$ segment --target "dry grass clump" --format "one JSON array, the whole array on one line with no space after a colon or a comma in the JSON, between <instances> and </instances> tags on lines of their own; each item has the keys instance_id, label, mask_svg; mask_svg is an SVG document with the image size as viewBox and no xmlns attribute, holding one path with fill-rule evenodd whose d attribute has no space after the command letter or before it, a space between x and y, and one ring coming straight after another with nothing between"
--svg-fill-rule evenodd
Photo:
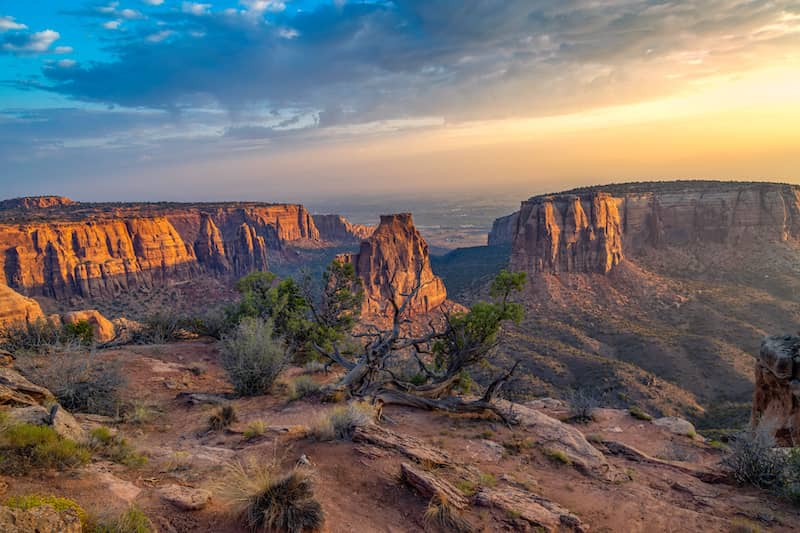
<instances>
[{"instance_id":1,"label":"dry grass clump","mask_svg":"<svg viewBox=\"0 0 800 533\"><path fill-rule=\"evenodd\" d=\"M245 464L239 462L227 465L227 478L220 492L228 501L232 511L244 527L253 532L270 532L305 533L318 531L323 527L325 516L321 505L315 498L313 488L313 476L311 470L295 467L287 473L276 475L271 465Z\"/></svg>"},{"instance_id":2,"label":"dry grass clump","mask_svg":"<svg viewBox=\"0 0 800 533\"><path fill-rule=\"evenodd\" d=\"M213 431L221 431L229 427L238 420L235 409L232 405L224 405L213 412L208 421L209 429Z\"/></svg>"},{"instance_id":3,"label":"dry grass clump","mask_svg":"<svg viewBox=\"0 0 800 533\"><path fill-rule=\"evenodd\" d=\"M311 429L311 435L318 440L350 440L356 428L365 426L374 422L376 415L375 406L363 401L356 401L344 406L336 406L318 419Z\"/></svg>"},{"instance_id":4,"label":"dry grass clump","mask_svg":"<svg viewBox=\"0 0 800 533\"><path fill-rule=\"evenodd\" d=\"M266 423L262 420L259 419L249 423L247 427L243 433L244 439L251 440L261 436L266 432Z\"/></svg>"},{"instance_id":5,"label":"dry grass clump","mask_svg":"<svg viewBox=\"0 0 800 533\"><path fill-rule=\"evenodd\" d=\"M130 467L141 466L147 463L147 457L141 454L137 453L127 440L118 434L113 433L109 428L103 426L93 429L90 433L90 438L89 447L96 453L113 461Z\"/></svg>"},{"instance_id":6,"label":"dry grass clump","mask_svg":"<svg viewBox=\"0 0 800 533\"><path fill-rule=\"evenodd\" d=\"M597 395L591 391L584 389L576 389L567 394L567 399L572 420L579 422L590 422L593 418L594 412L600 405L600 401Z\"/></svg>"},{"instance_id":7,"label":"dry grass clump","mask_svg":"<svg viewBox=\"0 0 800 533\"><path fill-rule=\"evenodd\" d=\"M653 417L641 408L637 406L633 406L629 408L629 412L631 416L637 419L645 421L652 421Z\"/></svg>"},{"instance_id":8,"label":"dry grass clump","mask_svg":"<svg viewBox=\"0 0 800 533\"><path fill-rule=\"evenodd\" d=\"M460 516L457 511L448 501L444 495L438 494L433 496L424 514L424 522L427 527L435 531L459 533L470 533L474 531L472 525Z\"/></svg>"},{"instance_id":9,"label":"dry grass clump","mask_svg":"<svg viewBox=\"0 0 800 533\"><path fill-rule=\"evenodd\" d=\"M321 385L308 375L302 375L287 383L289 396L293 400L297 400L315 395L321 390Z\"/></svg>"}]
</instances>

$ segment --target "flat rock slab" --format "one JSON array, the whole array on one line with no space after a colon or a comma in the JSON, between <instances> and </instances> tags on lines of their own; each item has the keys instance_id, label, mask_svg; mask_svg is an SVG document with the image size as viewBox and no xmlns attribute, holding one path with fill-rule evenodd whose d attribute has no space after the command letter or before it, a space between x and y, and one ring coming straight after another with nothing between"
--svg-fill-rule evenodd
<instances>
[{"instance_id":1,"label":"flat rock slab","mask_svg":"<svg viewBox=\"0 0 800 533\"><path fill-rule=\"evenodd\" d=\"M483 489L476 494L475 501L478 505L503 510L507 515L517 517L547 532L571 531L578 532L586 531L579 518L566 509L555 503L534 494L512 487L503 487L501 488Z\"/></svg>"},{"instance_id":2,"label":"flat rock slab","mask_svg":"<svg viewBox=\"0 0 800 533\"><path fill-rule=\"evenodd\" d=\"M211 499L212 495L210 491L203 489L182 486L180 485L172 484L160 488L158 492L161 498L165 501L184 511L195 511L205 508Z\"/></svg>"},{"instance_id":3,"label":"flat rock slab","mask_svg":"<svg viewBox=\"0 0 800 533\"><path fill-rule=\"evenodd\" d=\"M31 405L51 401L55 398L50 391L31 382L19 373L11 368L4 367L0 367L0 403L11 405Z\"/></svg>"},{"instance_id":4,"label":"flat rock slab","mask_svg":"<svg viewBox=\"0 0 800 533\"><path fill-rule=\"evenodd\" d=\"M610 467L604 455L588 442L582 432L573 427L532 408L506 401L497 401L498 405L509 412L510 416L515 418L526 431L528 436L545 449L564 453L574 465L586 471L607 472Z\"/></svg>"},{"instance_id":5,"label":"flat rock slab","mask_svg":"<svg viewBox=\"0 0 800 533\"><path fill-rule=\"evenodd\" d=\"M81 533L82 527L79 517L74 510L57 511L49 505L45 505L25 510L0 506L0 530L4 533Z\"/></svg>"},{"instance_id":6,"label":"flat rock slab","mask_svg":"<svg viewBox=\"0 0 800 533\"><path fill-rule=\"evenodd\" d=\"M359 443L367 443L381 448L392 449L420 463L429 463L441 466L451 465L451 458L441 450L430 446L418 439L410 436L397 434L375 424L356 428L353 437L353 441Z\"/></svg>"},{"instance_id":7,"label":"flat rock slab","mask_svg":"<svg viewBox=\"0 0 800 533\"><path fill-rule=\"evenodd\" d=\"M435 496L438 496L453 506L459 509L463 509L467 507L468 501L458 489L445 480L439 478L431 473L404 462L401 466L401 479L407 484L412 487L422 496L429 499Z\"/></svg>"},{"instance_id":8,"label":"flat rock slab","mask_svg":"<svg viewBox=\"0 0 800 533\"><path fill-rule=\"evenodd\" d=\"M696 433L695 427L688 421L684 419L676 417L662 417L664 418L659 418L653 421L654 425L662 427L675 434L680 435L694 437Z\"/></svg>"}]
</instances>

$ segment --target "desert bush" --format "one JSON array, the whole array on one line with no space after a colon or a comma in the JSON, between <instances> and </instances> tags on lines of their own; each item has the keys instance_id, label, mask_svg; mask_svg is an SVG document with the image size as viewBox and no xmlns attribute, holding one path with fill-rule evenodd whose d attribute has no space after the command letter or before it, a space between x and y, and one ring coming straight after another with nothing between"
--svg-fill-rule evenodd
<instances>
[{"instance_id":1,"label":"desert bush","mask_svg":"<svg viewBox=\"0 0 800 533\"><path fill-rule=\"evenodd\" d=\"M93 331L90 324L84 323L71 324L63 326L56 322L45 318L40 318L31 322L19 322L0 329L0 347L13 353L48 353L65 349L75 345L90 345L93 340ZM86 326L90 329L87 333Z\"/></svg>"},{"instance_id":2,"label":"desert bush","mask_svg":"<svg viewBox=\"0 0 800 533\"><path fill-rule=\"evenodd\" d=\"M29 494L27 495L13 496L7 499L3 504L7 507L25 510L41 507L46 505L51 507L60 512L70 510L74 511L80 520L84 529L88 530L88 516L86 512L78 503L71 499L49 495Z\"/></svg>"},{"instance_id":3,"label":"desert bush","mask_svg":"<svg viewBox=\"0 0 800 533\"><path fill-rule=\"evenodd\" d=\"M628 409L631 416L637 419L645 421L652 421L653 417L641 408L637 406L632 406Z\"/></svg>"},{"instance_id":4,"label":"desert bush","mask_svg":"<svg viewBox=\"0 0 800 533\"><path fill-rule=\"evenodd\" d=\"M195 317L187 321L186 329L196 334L221 339L232 330L236 323L236 310L232 310L225 307L214 307Z\"/></svg>"},{"instance_id":5,"label":"desert bush","mask_svg":"<svg viewBox=\"0 0 800 533\"><path fill-rule=\"evenodd\" d=\"M567 396L569 410L573 420L580 422L587 422L592 420L594 412L600 405L599 397L592 391L585 389L576 389L569 392Z\"/></svg>"},{"instance_id":6,"label":"desert bush","mask_svg":"<svg viewBox=\"0 0 800 533\"><path fill-rule=\"evenodd\" d=\"M461 517L453 505L448 502L447 498L443 495L437 493L430 501L423 517L424 522L429 529L446 533L471 533L474 529L471 524Z\"/></svg>"},{"instance_id":7,"label":"desert bush","mask_svg":"<svg viewBox=\"0 0 800 533\"><path fill-rule=\"evenodd\" d=\"M118 434L114 434L109 428L101 426L90 431L90 438L89 447L96 453L112 461L128 466L141 466L147 463L147 457L141 454L137 453L127 440L122 437Z\"/></svg>"},{"instance_id":8,"label":"desert bush","mask_svg":"<svg viewBox=\"0 0 800 533\"><path fill-rule=\"evenodd\" d=\"M322 386L309 376L304 375L296 378L288 383L288 389L289 395L292 400L296 400L311 396L319 392Z\"/></svg>"},{"instance_id":9,"label":"desert bush","mask_svg":"<svg viewBox=\"0 0 800 533\"><path fill-rule=\"evenodd\" d=\"M94 353L86 355L79 352L55 354L47 360L46 364L28 371L31 380L51 390L61 405L69 411L107 415L115 415L122 404L118 394L119 389L125 382L118 363L98 361Z\"/></svg>"},{"instance_id":10,"label":"desert bush","mask_svg":"<svg viewBox=\"0 0 800 533\"><path fill-rule=\"evenodd\" d=\"M252 396L267 393L289 360L285 348L281 341L273 338L273 328L271 322L256 318L244 318L232 333L223 339L221 354L221 364L226 371L237 393L244 396Z\"/></svg>"},{"instance_id":11,"label":"desert bush","mask_svg":"<svg viewBox=\"0 0 800 533\"><path fill-rule=\"evenodd\" d=\"M184 317L174 313L163 311L146 317L141 323L141 327L134 332L132 338L132 342L136 344L164 344L180 340L190 321Z\"/></svg>"},{"instance_id":12,"label":"desert bush","mask_svg":"<svg viewBox=\"0 0 800 533\"><path fill-rule=\"evenodd\" d=\"M768 424L762 424L754 430L742 432L732 441L730 454L723 459L723 464L730 468L735 481L742 485L750 485L767 489L774 489L782 484L784 469L787 463L787 455L776 449L774 435Z\"/></svg>"},{"instance_id":13,"label":"desert bush","mask_svg":"<svg viewBox=\"0 0 800 533\"><path fill-rule=\"evenodd\" d=\"M254 532L280 531L290 533L312 532L320 530L324 523L324 513L321 505L314 497L312 473L308 469L295 468L287 473L275 476L273 472L274 468L251 464L247 466L241 463L234 463L227 466L228 473L225 485L222 490L224 496L230 503L236 515L244 527Z\"/></svg>"},{"instance_id":14,"label":"desert bush","mask_svg":"<svg viewBox=\"0 0 800 533\"><path fill-rule=\"evenodd\" d=\"M555 462L570 466L574 463L572 461L566 453L560 450L552 449L544 449L544 453L546 457Z\"/></svg>"},{"instance_id":15,"label":"desert bush","mask_svg":"<svg viewBox=\"0 0 800 533\"><path fill-rule=\"evenodd\" d=\"M23 475L34 469L46 469L50 468L62 470L81 465L89 461L91 454L87 449L71 440L60 437L52 427L24 423L8 425L0 436L0 472L15 475Z\"/></svg>"},{"instance_id":16,"label":"desert bush","mask_svg":"<svg viewBox=\"0 0 800 533\"><path fill-rule=\"evenodd\" d=\"M375 408L370 404L366 402L353 402L345 406L339 406L335 407L325 414L320 417L311 429L311 434L318 440L350 440L356 428L365 426L373 422L375 418Z\"/></svg>"},{"instance_id":17,"label":"desert bush","mask_svg":"<svg viewBox=\"0 0 800 533\"><path fill-rule=\"evenodd\" d=\"M229 427L238 420L235 409L232 405L226 405L216 409L209 418L208 424L211 431L221 431Z\"/></svg>"}]
</instances>

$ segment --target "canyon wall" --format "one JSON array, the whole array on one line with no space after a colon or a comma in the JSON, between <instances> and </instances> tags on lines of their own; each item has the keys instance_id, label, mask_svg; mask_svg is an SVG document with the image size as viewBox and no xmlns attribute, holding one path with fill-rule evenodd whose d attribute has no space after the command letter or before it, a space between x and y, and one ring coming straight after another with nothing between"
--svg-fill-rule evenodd
<instances>
[{"instance_id":1,"label":"canyon wall","mask_svg":"<svg viewBox=\"0 0 800 533\"><path fill-rule=\"evenodd\" d=\"M24 197L11 199L0 201L0 210L19 209L25 210L36 209L46 209L54 207L71 206L78 204L67 197L57 196L37 196L35 197Z\"/></svg>"},{"instance_id":2,"label":"canyon wall","mask_svg":"<svg viewBox=\"0 0 800 533\"><path fill-rule=\"evenodd\" d=\"M533 273L584 272L607 273L627 255L636 255L646 249L707 243L735 246L764 241L786 241L800 238L800 187L786 184L689 181L623 184L578 189L559 194L534 197L522 203L513 237L511 267ZM500 219L496 224L502 228L508 223Z\"/></svg>"},{"instance_id":3,"label":"canyon wall","mask_svg":"<svg viewBox=\"0 0 800 533\"><path fill-rule=\"evenodd\" d=\"M492 229L488 235L488 240L487 244L490 246L509 245L513 242L513 239L516 232L516 226L519 219L519 212L516 212L509 215L496 219L493 223Z\"/></svg>"},{"instance_id":4,"label":"canyon wall","mask_svg":"<svg viewBox=\"0 0 800 533\"><path fill-rule=\"evenodd\" d=\"M374 227L360 224L353 224L341 215L330 214L328 215L314 215L313 219L319 231L320 238L325 241L331 242L348 243L358 243L365 239L369 238L375 229Z\"/></svg>"},{"instance_id":5,"label":"canyon wall","mask_svg":"<svg viewBox=\"0 0 800 533\"><path fill-rule=\"evenodd\" d=\"M71 297L112 297L137 286L151 286L172 281L185 281L203 273L239 277L253 270L267 270L269 253L280 254L291 243L320 241L319 233L311 216L303 206L262 204L81 204L72 208L54 209L54 214L43 218L38 210L35 217L19 222L18 210L6 219L0 216L0 282L28 295L39 295L65 300Z\"/></svg>"},{"instance_id":6,"label":"canyon wall","mask_svg":"<svg viewBox=\"0 0 800 533\"><path fill-rule=\"evenodd\" d=\"M379 225L368 239L362 242L358 253L340 255L338 259L354 264L357 275L363 280L365 295L362 314L390 316L392 310L389 303L394 295L399 306L403 302L402 294L408 293L413 287L416 280L417 271L421 271L422 286L407 308L413 314L428 312L443 304L446 299L446 290L443 281L433 273L430 265L428 245L414 225L411 213L381 216Z\"/></svg>"}]
</instances>

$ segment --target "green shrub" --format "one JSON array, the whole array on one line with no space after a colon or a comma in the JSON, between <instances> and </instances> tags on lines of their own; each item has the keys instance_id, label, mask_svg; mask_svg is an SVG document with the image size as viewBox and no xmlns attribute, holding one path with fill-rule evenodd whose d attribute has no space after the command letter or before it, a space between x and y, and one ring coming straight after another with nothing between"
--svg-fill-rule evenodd
<instances>
[{"instance_id":1,"label":"green shrub","mask_svg":"<svg viewBox=\"0 0 800 533\"><path fill-rule=\"evenodd\" d=\"M550 449L545 449L544 452L545 456L554 461L565 465L571 465L574 463L572 461L566 453L560 450Z\"/></svg>"},{"instance_id":2,"label":"green shrub","mask_svg":"<svg viewBox=\"0 0 800 533\"><path fill-rule=\"evenodd\" d=\"M88 529L88 533L151 533L155 530L151 522L145 514L138 507L132 506L110 523L99 523Z\"/></svg>"},{"instance_id":3,"label":"green shrub","mask_svg":"<svg viewBox=\"0 0 800 533\"><path fill-rule=\"evenodd\" d=\"M59 323L43 318L30 322L19 322L0 329L0 347L13 353L24 352L43 353L52 351L68 343L68 338L65 330Z\"/></svg>"},{"instance_id":4,"label":"green shrub","mask_svg":"<svg viewBox=\"0 0 800 533\"><path fill-rule=\"evenodd\" d=\"M149 316L142 321L141 327L134 332L132 341L137 344L164 344L180 340L187 328L190 327L190 321L186 318L170 312L160 312Z\"/></svg>"},{"instance_id":5,"label":"green shrub","mask_svg":"<svg viewBox=\"0 0 800 533\"><path fill-rule=\"evenodd\" d=\"M227 499L244 527L253 532L280 531L290 533L312 532L320 530L324 523L324 513L321 505L314 497L312 473L306 469L296 468L281 476L273 476L271 469L253 465L247 467L239 462L228 467L229 475L222 490L223 497Z\"/></svg>"},{"instance_id":6,"label":"green shrub","mask_svg":"<svg viewBox=\"0 0 800 533\"><path fill-rule=\"evenodd\" d=\"M62 470L87 463L91 456L88 450L71 440L62 438L51 427L28 424L17 424L7 427L0 435L0 472L17 475L23 475L34 469L40 468L44 469L51 468Z\"/></svg>"},{"instance_id":7,"label":"green shrub","mask_svg":"<svg viewBox=\"0 0 800 533\"><path fill-rule=\"evenodd\" d=\"M45 505L51 506L57 511L73 510L79 518L83 527L87 528L87 513L78 503L71 499L49 495L28 494L30 495L14 496L7 499L3 505L12 508L26 510L41 507Z\"/></svg>"},{"instance_id":8,"label":"green shrub","mask_svg":"<svg viewBox=\"0 0 800 533\"><path fill-rule=\"evenodd\" d=\"M375 410L373 406L366 402L353 402L345 406L339 406L335 407L325 414L320 417L311 429L311 433L317 440L350 440L356 428L365 426L373 422L375 418Z\"/></svg>"},{"instance_id":9,"label":"green shrub","mask_svg":"<svg viewBox=\"0 0 800 533\"><path fill-rule=\"evenodd\" d=\"M235 409L232 405L226 405L217 409L209 418L208 425L209 423L209 429L213 431L221 431L229 427L238 420Z\"/></svg>"},{"instance_id":10,"label":"green shrub","mask_svg":"<svg viewBox=\"0 0 800 533\"><path fill-rule=\"evenodd\" d=\"M288 357L284 346L282 342L273 338L273 328L271 322L256 318L244 318L231 335L227 336L222 342L221 363L238 394L245 396L259 395L268 392L278 376L288 362Z\"/></svg>"},{"instance_id":11,"label":"green shrub","mask_svg":"<svg viewBox=\"0 0 800 533\"><path fill-rule=\"evenodd\" d=\"M108 427L99 427L94 429L90 433L90 441L89 445L92 450L112 461L129 466L141 466L147 463L147 457L141 454L136 453L132 446L122 437L118 434L114 434Z\"/></svg>"},{"instance_id":12,"label":"green shrub","mask_svg":"<svg viewBox=\"0 0 800 533\"><path fill-rule=\"evenodd\" d=\"M633 406L629 408L629 412L631 416L637 419L645 421L652 421L653 417L638 406Z\"/></svg>"},{"instance_id":13,"label":"green shrub","mask_svg":"<svg viewBox=\"0 0 800 533\"><path fill-rule=\"evenodd\" d=\"M90 346L94 341L94 330L92 325L86 320L82 320L74 323L70 323L63 326L65 335L69 338L73 339L83 345Z\"/></svg>"}]
</instances>

